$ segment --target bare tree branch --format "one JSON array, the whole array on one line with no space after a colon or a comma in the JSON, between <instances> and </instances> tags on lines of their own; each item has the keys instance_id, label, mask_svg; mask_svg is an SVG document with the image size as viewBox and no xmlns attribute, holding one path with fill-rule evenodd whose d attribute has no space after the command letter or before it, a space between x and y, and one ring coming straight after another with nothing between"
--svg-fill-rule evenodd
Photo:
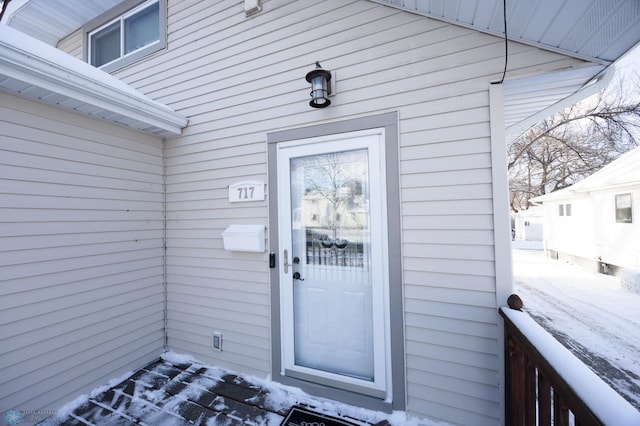
<instances>
[{"instance_id":1,"label":"bare tree branch","mask_svg":"<svg viewBox=\"0 0 640 426\"><path fill-rule=\"evenodd\" d=\"M600 169L623 153L639 145L640 141L640 97L637 90L634 98L629 97L629 83L619 82L591 99L566 109L546 119L514 141L508 148L508 166L510 185L510 203L512 211L519 211L528 208L530 199L571 185ZM639 79L635 79L635 90L640 89Z\"/></svg>"}]
</instances>

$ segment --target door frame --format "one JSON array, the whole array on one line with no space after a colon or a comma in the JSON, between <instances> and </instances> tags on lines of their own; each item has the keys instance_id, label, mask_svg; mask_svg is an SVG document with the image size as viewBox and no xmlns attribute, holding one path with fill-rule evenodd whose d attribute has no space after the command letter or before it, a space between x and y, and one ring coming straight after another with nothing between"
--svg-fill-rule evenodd
<instances>
[{"instance_id":1,"label":"door frame","mask_svg":"<svg viewBox=\"0 0 640 426\"><path fill-rule=\"evenodd\" d=\"M401 246L398 123L398 116L396 112L392 112L373 116L282 131L267 134L269 222L269 241L271 256L275 257L275 267L270 269L271 302L272 368L272 378L281 383L299 387L308 392L320 396L378 410L404 410L406 405L405 376L404 319L401 256ZM282 262L279 246L278 177L277 159L279 143L374 129L384 128L384 142L380 148L386 161L386 218L388 247L387 290L389 306L386 307L389 317L387 335L389 342L387 381L387 391L385 397L368 395L355 389L340 389L317 380L311 381L302 376L292 377L290 373L286 374L282 365L281 302L279 275Z\"/></svg>"}]
</instances>

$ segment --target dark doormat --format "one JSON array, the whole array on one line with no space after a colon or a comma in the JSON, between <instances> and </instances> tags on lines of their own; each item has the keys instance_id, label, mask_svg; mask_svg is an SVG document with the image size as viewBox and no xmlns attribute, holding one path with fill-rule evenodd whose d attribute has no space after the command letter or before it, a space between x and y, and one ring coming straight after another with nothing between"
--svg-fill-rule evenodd
<instances>
[{"instance_id":1,"label":"dark doormat","mask_svg":"<svg viewBox=\"0 0 640 426\"><path fill-rule=\"evenodd\" d=\"M329 426L357 426L357 424L341 419L312 411L305 407L297 406L293 406L289 411L287 415L279 426L299 426L306 425Z\"/></svg>"}]
</instances>

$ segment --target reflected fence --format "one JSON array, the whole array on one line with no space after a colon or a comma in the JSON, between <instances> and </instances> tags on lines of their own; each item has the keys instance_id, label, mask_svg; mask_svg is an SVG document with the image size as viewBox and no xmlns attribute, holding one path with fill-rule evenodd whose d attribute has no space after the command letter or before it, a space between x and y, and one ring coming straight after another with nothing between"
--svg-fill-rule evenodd
<instances>
[{"instance_id":1,"label":"reflected fence","mask_svg":"<svg viewBox=\"0 0 640 426\"><path fill-rule=\"evenodd\" d=\"M306 265L313 265L339 266L350 267L365 267L364 248L364 242L352 239L332 238L325 232L318 231L311 229L306 229Z\"/></svg>"}]
</instances>

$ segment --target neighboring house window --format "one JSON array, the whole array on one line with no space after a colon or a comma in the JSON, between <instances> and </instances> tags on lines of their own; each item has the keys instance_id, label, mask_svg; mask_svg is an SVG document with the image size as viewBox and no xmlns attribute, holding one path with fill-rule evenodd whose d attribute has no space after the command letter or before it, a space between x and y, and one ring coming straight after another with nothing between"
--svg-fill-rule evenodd
<instances>
[{"instance_id":1,"label":"neighboring house window","mask_svg":"<svg viewBox=\"0 0 640 426\"><path fill-rule=\"evenodd\" d=\"M121 67L166 47L166 0L130 0L122 3L84 26L86 46L86 58L89 63L106 71L110 71Z\"/></svg>"},{"instance_id":2,"label":"neighboring house window","mask_svg":"<svg viewBox=\"0 0 640 426\"><path fill-rule=\"evenodd\" d=\"M630 193L626 194L619 194L615 196L615 211L616 223L633 223L632 212L632 198Z\"/></svg>"},{"instance_id":3,"label":"neighboring house window","mask_svg":"<svg viewBox=\"0 0 640 426\"><path fill-rule=\"evenodd\" d=\"M561 216L571 216L571 204L559 204L558 215Z\"/></svg>"}]
</instances>

